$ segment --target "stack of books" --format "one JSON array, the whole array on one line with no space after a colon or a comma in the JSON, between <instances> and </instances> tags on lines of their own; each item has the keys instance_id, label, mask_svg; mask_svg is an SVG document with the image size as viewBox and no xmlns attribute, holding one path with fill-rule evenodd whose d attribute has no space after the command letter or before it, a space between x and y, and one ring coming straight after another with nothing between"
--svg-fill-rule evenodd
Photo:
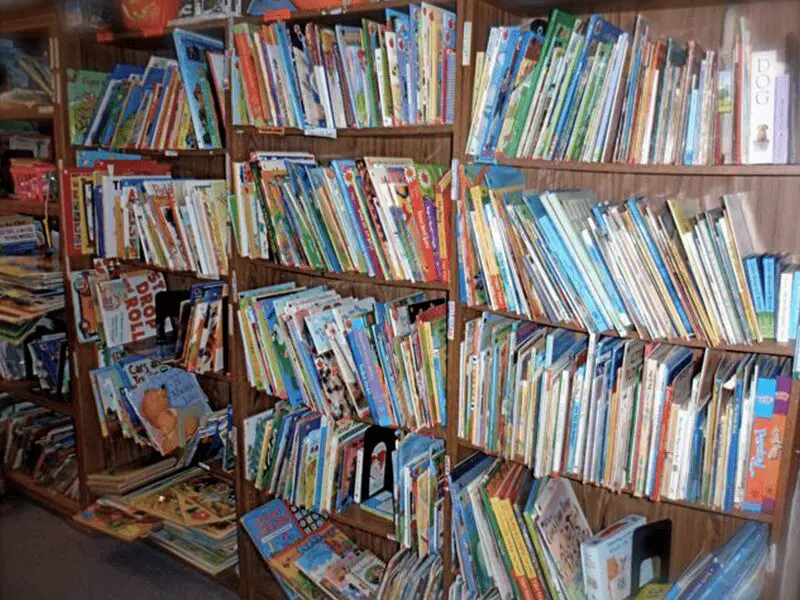
<instances>
[{"instance_id":1,"label":"stack of books","mask_svg":"<svg viewBox=\"0 0 800 600\"><path fill-rule=\"evenodd\" d=\"M422 557L415 552L405 549L395 554L387 563L383 578L377 594L378 598L389 600L399 600L407 598L418 598L435 599L443 597L443 562L440 555L434 554Z\"/></svg>"},{"instance_id":2,"label":"stack of books","mask_svg":"<svg viewBox=\"0 0 800 600\"><path fill-rule=\"evenodd\" d=\"M119 64L109 73L69 70L68 75L68 89L70 140L73 145L94 146L131 150L185 150L190 149L211 150L223 147L224 101L223 85L225 64L224 45L222 41L192 32L176 29L172 34L178 60L153 56L145 67L135 65Z\"/></svg>"},{"instance_id":3,"label":"stack of books","mask_svg":"<svg viewBox=\"0 0 800 600\"><path fill-rule=\"evenodd\" d=\"M238 564L238 552L235 493L232 485L198 468L187 469L123 496L105 496L73 518L78 522L126 541L144 538L187 561L210 575L215 575Z\"/></svg>"},{"instance_id":4,"label":"stack of books","mask_svg":"<svg viewBox=\"0 0 800 600\"><path fill-rule=\"evenodd\" d=\"M22 472L32 478L38 485L77 501L80 494L80 483L78 477L78 461L76 452L74 423L71 417L57 413L28 402L23 402L4 395L0 400L0 448L2 448L2 465L5 470Z\"/></svg>"},{"instance_id":5,"label":"stack of books","mask_svg":"<svg viewBox=\"0 0 800 600\"><path fill-rule=\"evenodd\" d=\"M0 67L6 75L4 83L4 90L0 95L0 108L15 108L21 106L48 106L56 102L55 84L53 74L50 67L52 58L44 48L44 44L39 44L41 51L31 50L37 43L31 44L31 38L14 40L6 38L0 41ZM42 36L41 41L45 41L47 36Z\"/></svg>"},{"instance_id":6,"label":"stack of books","mask_svg":"<svg viewBox=\"0 0 800 600\"><path fill-rule=\"evenodd\" d=\"M333 418L351 416L386 427L427 428L445 424L446 309L445 300L426 300L422 292L384 303L371 298L345 298L323 286L306 289L289 283L240 292L238 313L248 378L251 386L278 398L288 399L293 406L306 406Z\"/></svg>"},{"instance_id":7,"label":"stack of books","mask_svg":"<svg viewBox=\"0 0 800 600\"><path fill-rule=\"evenodd\" d=\"M0 287L3 291L3 296L0 300L0 321L17 327L25 322L36 320L50 313L64 308L64 282L58 255L40 256L0 256Z\"/></svg>"},{"instance_id":8,"label":"stack of books","mask_svg":"<svg viewBox=\"0 0 800 600\"><path fill-rule=\"evenodd\" d=\"M568 480L562 479L534 479L528 469L518 464L511 464L476 453L454 467L450 476L454 537L462 581L455 585L476 598L493 591L501 598L584 597L580 545L593 534Z\"/></svg>"},{"instance_id":9,"label":"stack of books","mask_svg":"<svg viewBox=\"0 0 800 600\"><path fill-rule=\"evenodd\" d=\"M420 558L441 553L444 541L442 525L444 521L445 457L444 441L417 434L409 434L399 441L397 448L393 455L395 522L396 536L401 548L412 549Z\"/></svg>"},{"instance_id":10,"label":"stack of books","mask_svg":"<svg viewBox=\"0 0 800 600\"><path fill-rule=\"evenodd\" d=\"M65 169L62 173L62 200L66 213L66 246L70 256L94 256L143 261L162 270L192 271L203 277L216 278L228 272L228 253L230 245L227 227L227 186L224 180L171 179L169 166L149 161L111 161L94 167Z\"/></svg>"},{"instance_id":11,"label":"stack of books","mask_svg":"<svg viewBox=\"0 0 800 600\"><path fill-rule=\"evenodd\" d=\"M91 473L87 473L87 486L94 495L110 495L117 496L128 493L134 490L172 473L172 471L178 468L178 460L174 457L168 457L147 465L116 468L112 471Z\"/></svg>"},{"instance_id":12,"label":"stack of books","mask_svg":"<svg viewBox=\"0 0 800 600\"><path fill-rule=\"evenodd\" d=\"M556 8L547 20L537 19L518 26L493 27L485 51L477 54L473 94L472 119L466 151L481 161L509 158L682 165L785 163L792 161L791 75L777 50L754 51L747 19L731 7L725 14L721 49L704 51L695 40L685 41L657 36L645 18L639 15L632 35L595 14L585 21Z\"/></svg>"},{"instance_id":13,"label":"stack of books","mask_svg":"<svg viewBox=\"0 0 800 600\"><path fill-rule=\"evenodd\" d=\"M717 509L769 513L774 511L791 388L790 360L777 357L696 349L615 338L596 337L485 314L482 318L467 322L462 354L458 434L475 445L532 467L535 476L566 473L607 488L657 500L662 498L695 503Z\"/></svg>"},{"instance_id":14,"label":"stack of books","mask_svg":"<svg viewBox=\"0 0 800 600\"><path fill-rule=\"evenodd\" d=\"M367 549L361 548L330 523L316 513L294 508L277 498L241 517L241 521L248 534L275 577L289 598L317 598L326 597L336 600L346 600L354 598L375 598L385 567L385 563Z\"/></svg>"},{"instance_id":15,"label":"stack of books","mask_svg":"<svg viewBox=\"0 0 800 600\"><path fill-rule=\"evenodd\" d=\"M419 282L449 281L450 175L441 165L416 163L405 158L366 158L362 160L334 160L327 168L318 164L311 154L282 155L267 153L253 153L250 163L234 163L234 194L231 198L230 215L240 255L271 260L282 265L335 272L354 272L378 278Z\"/></svg>"},{"instance_id":16,"label":"stack of books","mask_svg":"<svg viewBox=\"0 0 800 600\"><path fill-rule=\"evenodd\" d=\"M332 27L311 23L289 26L282 22L257 26L242 23L234 27L234 38L237 55L233 61L233 124L258 127L301 128L312 134L335 135L335 129L447 124L454 121L456 64L456 14L439 6L423 2L409 5L409 13L391 9L385 9L385 23L363 18L361 26L339 25Z\"/></svg>"},{"instance_id":17,"label":"stack of books","mask_svg":"<svg viewBox=\"0 0 800 600\"><path fill-rule=\"evenodd\" d=\"M458 246L462 301L471 305L482 305L556 323L570 323L593 332L614 331L623 337L634 331L640 337L654 339L697 339L708 345L743 344L776 338L776 323L783 341L796 338L796 308L800 300L794 274L797 269L775 254L757 255L745 216L750 207L744 194L725 194L717 208L704 209L699 199L667 199L666 203L635 196L620 204L600 203L592 192L571 190L538 192L526 189L523 174L509 167L492 167L484 174L468 166L461 171L463 193L458 202Z\"/></svg>"}]
</instances>

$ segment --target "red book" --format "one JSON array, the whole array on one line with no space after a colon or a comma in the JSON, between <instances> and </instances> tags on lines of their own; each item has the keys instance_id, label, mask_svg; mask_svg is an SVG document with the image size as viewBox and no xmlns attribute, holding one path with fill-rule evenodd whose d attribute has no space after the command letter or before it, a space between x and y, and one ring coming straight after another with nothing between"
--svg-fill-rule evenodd
<instances>
[{"instance_id":1,"label":"red book","mask_svg":"<svg viewBox=\"0 0 800 600\"><path fill-rule=\"evenodd\" d=\"M419 246L417 250L419 254L420 262L423 272L423 280L427 282L436 280L436 264L431 239L432 233L428 224L421 190L414 174L410 173L408 178L409 182L409 192L413 214L413 218L419 232Z\"/></svg>"},{"instance_id":2,"label":"red book","mask_svg":"<svg viewBox=\"0 0 800 600\"><path fill-rule=\"evenodd\" d=\"M267 121L261 97L258 81L258 72L256 68L252 53L249 36L246 29L245 31L236 31L234 34L234 40L237 52L239 56L239 62L246 94L249 114L253 117L255 127L263 127Z\"/></svg>"}]
</instances>

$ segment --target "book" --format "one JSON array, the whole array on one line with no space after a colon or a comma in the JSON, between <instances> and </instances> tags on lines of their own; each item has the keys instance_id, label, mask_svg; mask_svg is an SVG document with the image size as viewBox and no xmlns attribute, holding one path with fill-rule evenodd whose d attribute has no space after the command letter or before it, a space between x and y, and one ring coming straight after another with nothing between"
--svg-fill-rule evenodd
<instances>
[{"instance_id":1,"label":"book","mask_svg":"<svg viewBox=\"0 0 800 600\"><path fill-rule=\"evenodd\" d=\"M67 69L67 92L69 107L70 141L72 145L82 145L94 114L96 105L100 98L109 76L107 73L87 70L79 70Z\"/></svg>"}]
</instances>

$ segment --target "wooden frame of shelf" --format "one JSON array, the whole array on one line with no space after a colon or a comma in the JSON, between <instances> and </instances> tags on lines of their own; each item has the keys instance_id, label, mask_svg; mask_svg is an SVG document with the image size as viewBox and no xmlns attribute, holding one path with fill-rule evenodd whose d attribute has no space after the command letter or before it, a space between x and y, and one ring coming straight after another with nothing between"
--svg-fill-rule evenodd
<instances>
[{"instance_id":1,"label":"wooden frame of shelf","mask_svg":"<svg viewBox=\"0 0 800 600\"><path fill-rule=\"evenodd\" d=\"M58 512L69 518L80 510L80 504L77 502L59 493L48 489L38 484L32 477L25 473L14 470L9 470L4 473L11 482L26 494L32 497L50 509Z\"/></svg>"}]
</instances>

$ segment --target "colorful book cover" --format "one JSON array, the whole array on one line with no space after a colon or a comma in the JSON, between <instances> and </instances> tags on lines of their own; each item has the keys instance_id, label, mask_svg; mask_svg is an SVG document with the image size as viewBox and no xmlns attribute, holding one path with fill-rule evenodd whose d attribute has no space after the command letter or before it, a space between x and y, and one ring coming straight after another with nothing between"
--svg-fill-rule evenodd
<instances>
[{"instance_id":1,"label":"colorful book cover","mask_svg":"<svg viewBox=\"0 0 800 600\"><path fill-rule=\"evenodd\" d=\"M83 144L92 121L96 106L100 100L109 78L109 74L95 71L67 69L68 80L67 85L67 92L69 107L70 142L73 146Z\"/></svg>"},{"instance_id":2,"label":"colorful book cover","mask_svg":"<svg viewBox=\"0 0 800 600\"><path fill-rule=\"evenodd\" d=\"M222 147L219 124L210 82L211 77L206 56L206 52L224 53L224 43L219 40L192 32L177 29L172 33L181 73L198 148L203 149L214 149Z\"/></svg>"}]
</instances>

